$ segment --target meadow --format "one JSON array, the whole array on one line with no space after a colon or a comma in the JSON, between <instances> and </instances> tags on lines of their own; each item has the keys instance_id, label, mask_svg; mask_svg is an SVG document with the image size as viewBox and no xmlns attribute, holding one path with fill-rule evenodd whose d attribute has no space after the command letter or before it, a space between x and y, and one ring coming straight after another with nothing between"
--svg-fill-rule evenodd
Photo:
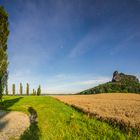
<instances>
[{"instance_id":1,"label":"meadow","mask_svg":"<svg viewBox=\"0 0 140 140\"><path fill-rule=\"evenodd\" d=\"M36 125L32 126L29 127L23 134L20 139L23 140L80 140L107 139L118 139L116 140L123 139L140 139L140 138L136 133L131 130L128 131L130 132L125 132L118 127L96 119L94 118L90 118L86 115L83 113L78 111L70 106L63 103L50 96L19 96L21 97L15 96L4 96L4 102L0 104L0 110L15 111L20 111L25 113L29 115L28 109L31 107L37 112L38 120Z\"/></svg>"}]
</instances>

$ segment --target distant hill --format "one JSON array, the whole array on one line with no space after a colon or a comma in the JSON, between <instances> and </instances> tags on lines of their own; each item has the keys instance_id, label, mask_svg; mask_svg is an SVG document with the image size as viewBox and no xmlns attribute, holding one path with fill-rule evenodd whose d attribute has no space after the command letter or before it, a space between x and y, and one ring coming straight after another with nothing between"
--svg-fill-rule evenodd
<instances>
[{"instance_id":1,"label":"distant hill","mask_svg":"<svg viewBox=\"0 0 140 140\"><path fill-rule=\"evenodd\" d=\"M128 75L123 73L118 73L118 71L115 71L113 74L113 76L112 81L105 83L90 89L83 91L77 94L89 94L104 93L140 93L140 85L139 81L137 77L132 75Z\"/></svg>"}]
</instances>

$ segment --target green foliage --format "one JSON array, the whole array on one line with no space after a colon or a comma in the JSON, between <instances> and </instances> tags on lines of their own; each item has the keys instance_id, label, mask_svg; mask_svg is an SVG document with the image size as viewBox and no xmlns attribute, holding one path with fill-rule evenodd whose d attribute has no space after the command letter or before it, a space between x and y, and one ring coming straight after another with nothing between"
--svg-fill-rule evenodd
<instances>
[{"instance_id":1,"label":"green foliage","mask_svg":"<svg viewBox=\"0 0 140 140\"><path fill-rule=\"evenodd\" d=\"M12 94L15 95L15 84L13 84L12 87Z\"/></svg>"},{"instance_id":2,"label":"green foliage","mask_svg":"<svg viewBox=\"0 0 140 140\"><path fill-rule=\"evenodd\" d=\"M104 93L140 93L140 85L139 83L135 83L134 85L134 83L124 84L119 83L107 82L109 83L102 84L98 86L87 90L80 93L81 94L89 94Z\"/></svg>"},{"instance_id":3,"label":"green foliage","mask_svg":"<svg viewBox=\"0 0 140 140\"><path fill-rule=\"evenodd\" d=\"M9 33L8 26L8 15L5 11L3 7L0 6L0 100L2 100L2 98L3 92L7 82L8 76L7 68L8 66L7 48L7 41Z\"/></svg>"},{"instance_id":4,"label":"green foliage","mask_svg":"<svg viewBox=\"0 0 140 140\"><path fill-rule=\"evenodd\" d=\"M27 82L26 89L26 95L29 95L29 84Z\"/></svg>"},{"instance_id":5,"label":"green foliage","mask_svg":"<svg viewBox=\"0 0 140 140\"><path fill-rule=\"evenodd\" d=\"M5 52L7 49L7 41L9 33L8 24L8 15L2 6L1 8L0 6L0 45L3 49Z\"/></svg>"},{"instance_id":6,"label":"green foliage","mask_svg":"<svg viewBox=\"0 0 140 140\"><path fill-rule=\"evenodd\" d=\"M140 83L137 81L135 76L126 75L122 73L119 75L121 76L121 80L116 82L108 82L104 84L102 84L93 88L86 90L78 94L89 94L104 93L138 93L139 95L140 91Z\"/></svg>"},{"instance_id":7,"label":"green foliage","mask_svg":"<svg viewBox=\"0 0 140 140\"><path fill-rule=\"evenodd\" d=\"M23 87L21 82L20 84L20 95L24 94L23 93Z\"/></svg>"},{"instance_id":8,"label":"green foliage","mask_svg":"<svg viewBox=\"0 0 140 140\"><path fill-rule=\"evenodd\" d=\"M5 110L18 111L22 111L29 114L28 109L28 107L33 107L36 111L38 116L37 121L38 121L37 125L30 125L29 127L24 133L21 137L22 140L36 140L34 139L43 140L122 140L129 139L131 140L140 139L140 136L136 135L131 129L128 133L124 131L121 131L118 127L99 121L95 119L88 118L87 116L68 106L63 103L60 102L49 96L41 96L35 97L37 96L15 97L5 97L4 95L4 105L0 103L0 108L4 109Z\"/></svg>"},{"instance_id":9,"label":"green foliage","mask_svg":"<svg viewBox=\"0 0 140 140\"><path fill-rule=\"evenodd\" d=\"M40 84L37 90L37 95L39 96L41 93L41 87Z\"/></svg>"},{"instance_id":10,"label":"green foliage","mask_svg":"<svg viewBox=\"0 0 140 140\"><path fill-rule=\"evenodd\" d=\"M8 91L8 80L6 83L5 93L7 96L9 92Z\"/></svg>"},{"instance_id":11,"label":"green foliage","mask_svg":"<svg viewBox=\"0 0 140 140\"><path fill-rule=\"evenodd\" d=\"M32 95L36 95L36 90L34 88L33 91Z\"/></svg>"}]
</instances>

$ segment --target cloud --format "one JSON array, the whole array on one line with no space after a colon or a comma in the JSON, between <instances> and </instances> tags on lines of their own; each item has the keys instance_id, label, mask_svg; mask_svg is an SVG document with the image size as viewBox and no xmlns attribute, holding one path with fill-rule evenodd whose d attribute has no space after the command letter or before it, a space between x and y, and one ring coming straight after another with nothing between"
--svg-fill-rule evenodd
<instances>
[{"instance_id":1,"label":"cloud","mask_svg":"<svg viewBox=\"0 0 140 140\"><path fill-rule=\"evenodd\" d=\"M112 36L112 32L113 30L120 20L117 16L115 19L101 24L100 27L94 26L96 27L92 26L93 27L89 29L89 30L83 37L75 46L71 51L69 55L70 58L74 58L74 57L83 55L91 51L91 49L93 49L92 51L96 50L96 48L105 48L105 45L109 44L110 40L111 42ZM108 22L111 22L109 25Z\"/></svg>"},{"instance_id":2,"label":"cloud","mask_svg":"<svg viewBox=\"0 0 140 140\"><path fill-rule=\"evenodd\" d=\"M63 75L57 76L55 76L59 78L54 80L58 81L57 82L57 85L55 85L48 87L48 92L53 93L74 93L90 88L102 83L108 82L110 79L110 77L104 76L100 76L94 75L94 76L91 74L87 75L70 75L72 76L68 75L62 76ZM66 79L67 76L67 81ZM66 80L61 80L64 79ZM92 78L93 77L95 78Z\"/></svg>"},{"instance_id":3,"label":"cloud","mask_svg":"<svg viewBox=\"0 0 140 140\"><path fill-rule=\"evenodd\" d=\"M24 93L26 90L26 83L29 82L30 86L31 93L33 88L37 89L39 83L40 85L41 83L42 92L44 93L48 92L46 93L61 94L76 93L86 89L91 88L103 83L107 82L111 80L111 77L109 76L102 76L95 74L62 74L62 73L54 75L48 76L43 76L35 75L30 71L27 70L27 71L16 73L11 74L9 78L9 89L11 92L12 84L13 83L17 84L16 85L16 90L18 93L19 89L19 83L22 82L24 87ZM139 78L140 81L140 74L138 73L139 74L132 74L135 75Z\"/></svg>"},{"instance_id":4,"label":"cloud","mask_svg":"<svg viewBox=\"0 0 140 140\"><path fill-rule=\"evenodd\" d=\"M140 73L135 73L137 74L133 74L131 75L136 75L136 76L139 80L140 82Z\"/></svg>"},{"instance_id":5,"label":"cloud","mask_svg":"<svg viewBox=\"0 0 140 140\"><path fill-rule=\"evenodd\" d=\"M112 55L113 55L120 52L120 51L124 51L125 48L125 50L127 49L132 46L129 44L133 43L133 48L140 45L135 44L137 45L134 44L137 43L132 40L136 40L134 39L138 37L139 39L140 33L140 32L136 32L136 30L134 33L134 31L129 35L126 36L126 38L125 36L123 40L118 43L118 44L113 47L110 53Z\"/></svg>"},{"instance_id":6,"label":"cloud","mask_svg":"<svg viewBox=\"0 0 140 140\"><path fill-rule=\"evenodd\" d=\"M38 84L41 84L42 92L45 93L65 93L65 94L70 93L75 93L85 89L90 88L99 84L106 82L110 80L110 77L104 76L100 76L93 74L76 74L78 75L72 74L58 74L50 76L40 75L41 76L33 74L31 71L27 70L22 72L23 71L12 73L9 77L9 89L10 93L12 89L12 84L15 83L16 85L16 90L18 93L19 89L19 84L21 81L24 87L24 93L26 90L26 83L28 82L30 85L30 90L32 93L32 89L35 88L35 90L38 86Z\"/></svg>"},{"instance_id":7,"label":"cloud","mask_svg":"<svg viewBox=\"0 0 140 140\"><path fill-rule=\"evenodd\" d=\"M93 28L91 31L90 31L84 36L83 37L72 50L73 51L71 51L69 56L72 58L73 58L80 55L84 54L90 50L91 48L96 47L97 47L97 44L100 43L98 42L102 40L103 36L100 36L100 33L97 33L96 29L95 32Z\"/></svg>"}]
</instances>

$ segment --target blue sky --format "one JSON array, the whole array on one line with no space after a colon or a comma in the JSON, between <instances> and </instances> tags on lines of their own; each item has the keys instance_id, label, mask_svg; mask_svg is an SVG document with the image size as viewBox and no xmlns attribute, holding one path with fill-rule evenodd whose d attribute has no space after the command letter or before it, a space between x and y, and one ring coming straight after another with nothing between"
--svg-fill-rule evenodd
<instances>
[{"instance_id":1,"label":"blue sky","mask_svg":"<svg viewBox=\"0 0 140 140\"><path fill-rule=\"evenodd\" d=\"M18 92L18 86L21 81L25 85L28 81L30 84L30 89L35 88L40 84L43 92L56 93L74 93L97 85L105 82L111 80L112 74L114 70L130 74L133 74L139 77L140 75L140 62L139 64L140 56L140 0L0 0L0 5L3 5L9 14L10 34L8 42L9 66L9 87L11 90L11 84L15 82Z\"/></svg>"}]
</instances>

